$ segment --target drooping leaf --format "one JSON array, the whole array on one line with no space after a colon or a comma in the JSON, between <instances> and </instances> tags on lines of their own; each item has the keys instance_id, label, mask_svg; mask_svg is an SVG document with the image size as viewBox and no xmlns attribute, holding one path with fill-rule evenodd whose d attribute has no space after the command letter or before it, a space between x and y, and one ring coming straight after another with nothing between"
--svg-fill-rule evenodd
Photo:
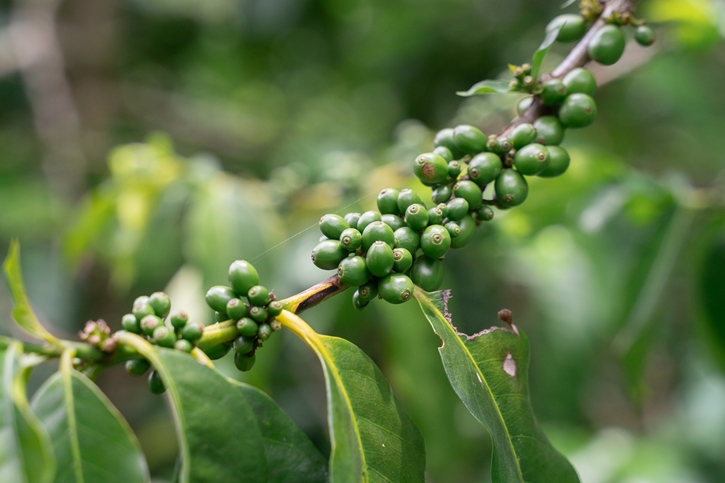
<instances>
[{"instance_id":1,"label":"drooping leaf","mask_svg":"<svg viewBox=\"0 0 725 483\"><path fill-rule=\"evenodd\" d=\"M494 327L471 336L459 333L448 319L446 304L449 292L426 293L416 287L415 296L433 329L441 338L442 344L439 350L447 375L454 389L472 415L487 428L493 440L492 479L493 483L575 483L579 481L575 471L567 459L553 447L536 421L529 398L528 379L529 348L527 337L513 326L509 329Z\"/></svg>"},{"instance_id":2,"label":"drooping leaf","mask_svg":"<svg viewBox=\"0 0 725 483\"><path fill-rule=\"evenodd\" d=\"M510 92L509 82L504 80L484 80L475 84L466 91L458 91L456 94L463 97L468 97L476 95L495 93L506 93Z\"/></svg>"},{"instance_id":3,"label":"drooping leaf","mask_svg":"<svg viewBox=\"0 0 725 483\"><path fill-rule=\"evenodd\" d=\"M531 75L534 80L538 79L539 70L549 50L555 41L561 29L564 25L563 24L547 32L543 42L535 52L533 56L531 64L532 66Z\"/></svg>"},{"instance_id":4,"label":"drooping leaf","mask_svg":"<svg viewBox=\"0 0 725 483\"><path fill-rule=\"evenodd\" d=\"M19 326L31 335L37 338L45 340L49 342L55 342L58 340L42 326L33 311L28 300L24 287L20 265L20 248L18 240L12 240L9 252L3 265L3 270L15 304L12 314Z\"/></svg>"},{"instance_id":5,"label":"drooping leaf","mask_svg":"<svg viewBox=\"0 0 725 483\"><path fill-rule=\"evenodd\" d=\"M43 483L51 481L55 472L56 465L50 440L42 425L31 411L25 393L27 376L21 370L19 359L22 352L20 344L14 343L0 350L0 402L1 406L0 411L0 482L25 483Z\"/></svg>"},{"instance_id":6,"label":"drooping leaf","mask_svg":"<svg viewBox=\"0 0 725 483\"><path fill-rule=\"evenodd\" d=\"M229 382L239 387L256 416L264 441L264 446L268 469L267 483L318 483L327 481L327 463L324 457L312 443L307 436L285 412L264 392L250 385L231 380Z\"/></svg>"},{"instance_id":7,"label":"drooping leaf","mask_svg":"<svg viewBox=\"0 0 725 483\"><path fill-rule=\"evenodd\" d=\"M329 469L331 483L350 482L424 482L425 446L419 431L403 410L393 393L389 384L372 360L357 347L344 339L320 335L295 314L284 311L277 319L297 335L315 351L322 365L325 376L328 400L328 420L331 443L331 451Z\"/></svg>"},{"instance_id":8,"label":"drooping leaf","mask_svg":"<svg viewBox=\"0 0 725 483\"><path fill-rule=\"evenodd\" d=\"M150 361L161 376L169 397L174 416L182 461L178 482L183 483L226 483L239 480L243 475L244 481L257 482L268 482L268 468L264 447L264 441L252 407L239 389L214 370L201 364L188 354L173 350L153 346L140 337L129 333L121 333L118 341L133 348Z\"/></svg>"},{"instance_id":9,"label":"drooping leaf","mask_svg":"<svg viewBox=\"0 0 725 483\"><path fill-rule=\"evenodd\" d=\"M94 383L85 376L72 368L70 352L66 351L61 358L60 371L47 380L34 396L31 407L46 428L52 443L58 469L54 483L89 483L94 482L115 483L149 482L148 469L139 444L131 429L120 413Z\"/></svg>"}]
</instances>

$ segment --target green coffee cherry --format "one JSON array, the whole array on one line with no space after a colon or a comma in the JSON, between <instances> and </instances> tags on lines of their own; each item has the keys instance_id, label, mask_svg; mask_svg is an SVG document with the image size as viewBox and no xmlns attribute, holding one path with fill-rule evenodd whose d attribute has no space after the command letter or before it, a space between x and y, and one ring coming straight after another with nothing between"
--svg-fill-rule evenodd
<instances>
[{"instance_id":1,"label":"green coffee cherry","mask_svg":"<svg viewBox=\"0 0 725 483\"><path fill-rule=\"evenodd\" d=\"M212 360L220 359L226 355L232 348L233 344L225 343L221 343L207 348L202 351Z\"/></svg>"},{"instance_id":2,"label":"green coffee cherry","mask_svg":"<svg viewBox=\"0 0 725 483\"><path fill-rule=\"evenodd\" d=\"M396 215L400 213L398 209L397 202L399 191L391 188L387 188L382 190L379 194L377 198L377 205L378 209L381 214L391 214Z\"/></svg>"},{"instance_id":3,"label":"green coffee cherry","mask_svg":"<svg viewBox=\"0 0 725 483\"><path fill-rule=\"evenodd\" d=\"M249 312L249 306L240 299L238 298L233 298L227 303L226 312L231 319L236 321L246 317Z\"/></svg>"},{"instance_id":4,"label":"green coffee cherry","mask_svg":"<svg viewBox=\"0 0 725 483\"><path fill-rule=\"evenodd\" d=\"M452 189L450 185L443 185L433 190L432 195L432 199L434 203L443 203L447 202L450 198L452 193Z\"/></svg>"},{"instance_id":5,"label":"green coffee cherry","mask_svg":"<svg viewBox=\"0 0 725 483\"><path fill-rule=\"evenodd\" d=\"M487 205L482 205L477 211L477 215L480 220L485 221L491 221L494 217L494 212L492 208ZM552 156L551 148L549 148L550 156ZM550 166L546 169L551 169L551 161ZM556 149L561 149L560 147Z\"/></svg>"},{"instance_id":6,"label":"green coffee cherry","mask_svg":"<svg viewBox=\"0 0 725 483\"><path fill-rule=\"evenodd\" d=\"M173 347L177 339L175 333L166 326L162 325L155 328L153 332L153 338L158 346L170 348Z\"/></svg>"},{"instance_id":7,"label":"green coffee cherry","mask_svg":"<svg viewBox=\"0 0 725 483\"><path fill-rule=\"evenodd\" d=\"M588 126L594 122L597 114L597 109L595 101L588 95L579 93L575 93L567 97L559 110L559 119L564 126L571 128L582 128Z\"/></svg>"},{"instance_id":8,"label":"green coffee cherry","mask_svg":"<svg viewBox=\"0 0 725 483\"><path fill-rule=\"evenodd\" d=\"M163 292L154 292L149 298L149 303L154 310L155 314L161 318L165 318L168 314L171 307L171 303L169 298L167 294Z\"/></svg>"},{"instance_id":9,"label":"green coffee cherry","mask_svg":"<svg viewBox=\"0 0 725 483\"><path fill-rule=\"evenodd\" d=\"M449 232L444 226L438 225L431 225L426 228L421 237L421 248L424 254L425 255L431 258L439 258L445 256L451 245L451 238Z\"/></svg>"},{"instance_id":10,"label":"green coffee cherry","mask_svg":"<svg viewBox=\"0 0 725 483\"><path fill-rule=\"evenodd\" d=\"M428 210L428 224L430 225L437 224L441 224L444 217L445 217L440 207L436 206Z\"/></svg>"},{"instance_id":11,"label":"green coffee cherry","mask_svg":"<svg viewBox=\"0 0 725 483\"><path fill-rule=\"evenodd\" d=\"M393 250L394 262L393 270L399 273L403 273L407 271L411 266L413 262L413 258L411 253L407 250L403 248L397 248Z\"/></svg>"},{"instance_id":12,"label":"green coffee cherry","mask_svg":"<svg viewBox=\"0 0 725 483\"><path fill-rule=\"evenodd\" d=\"M273 331L270 325L268 324L262 324L259 326L258 337L260 340L265 341L270 337Z\"/></svg>"},{"instance_id":13,"label":"green coffee cherry","mask_svg":"<svg viewBox=\"0 0 725 483\"><path fill-rule=\"evenodd\" d=\"M468 172L469 178L481 187L483 187L496 179L503 169L501 158L497 155L493 153L481 153L474 157L470 162Z\"/></svg>"},{"instance_id":14,"label":"green coffee cherry","mask_svg":"<svg viewBox=\"0 0 725 483\"><path fill-rule=\"evenodd\" d=\"M472 241L475 234L476 222L471 215L468 215L457 222L460 228L460 234L451 240L451 247L456 249L465 247ZM510 172L514 170L506 170Z\"/></svg>"},{"instance_id":15,"label":"green coffee cherry","mask_svg":"<svg viewBox=\"0 0 725 483\"><path fill-rule=\"evenodd\" d=\"M254 349L255 341L254 337L238 336L234 341L232 346L234 351L241 354L246 354Z\"/></svg>"},{"instance_id":16,"label":"green coffee cherry","mask_svg":"<svg viewBox=\"0 0 725 483\"><path fill-rule=\"evenodd\" d=\"M149 375L148 382L148 386L151 392L157 395L161 394L165 391L165 387L162 380L160 375L156 370L152 370Z\"/></svg>"},{"instance_id":17,"label":"green coffee cherry","mask_svg":"<svg viewBox=\"0 0 725 483\"><path fill-rule=\"evenodd\" d=\"M592 73L585 69L581 68L575 68L565 75L563 79L563 83L567 89L567 96L576 93L582 93L591 96L595 94L597 86L596 81Z\"/></svg>"},{"instance_id":18,"label":"green coffee cherry","mask_svg":"<svg viewBox=\"0 0 725 483\"><path fill-rule=\"evenodd\" d=\"M482 203L482 190L477 184L469 180L461 180L454 185L453 190L456 197L465 199L468 203L469 209L474 210L478 208Z\"/></svg>"},{"instance_id":19,"label":"green coffee cherry","mask_svg":"<svg viewBox=\"0 0 725 483\"><path fill-rule=\"evenodd\" d=\"M345 229L350 228L349 223L346 222L342 216L335 214L325 214L320 218L319 225L320 231L327 237L334 240L339 239L340 235Z\"/></svg>"},{"instance_id":20,"label":"green coffee cherry","mask_svg":"<svg viewBox=\"0 0 725 483\"><path fill-rule=\"evenodd\" d=\"M516 110L518 115L520 115L530 107L533 101L533 97L529 96L522 98L517 104Z\"/></svg>"},{"instance_id":21,"label":"green coffee cherry","mask_svg":"<svg viewBox=\"0 0 725 483\"><path fill-rule=\"evenodd\" d=\"M564 173L567 169L570 163L570 156L566 150L558 146L552 146L548 148L549 154L549 165L545 170L538 174L538 176L546 178L555 177Z\"/></svg>"},{"instance_id":22,"label":"green coffee cherry","mask_svg":"<svg viewBox=\"0 0 725 483\"><path fill-rule=\"evenodd\" d=\"M501 154L508 153L513 147L513 143L511 139L506 136L498 136L496 139L495 152Z\"/></svg>"},{"instance_id":23,"label":"green coffee cherry","mask_svg":"<svg viewBox=\"0 0 725 483\"><path fill-rule=\"evenodd\" d=\"M393 304L401 304L411 299L414 289L413 283L409 277L403 274L395 273L396 274L391 274L381 279L378 285L379 294L383 300Z\"/></svg>"},{"instance_id":24,"label":"green coffee cherry","mask_svg":"<svg viewBox=\"0 0 725 483\"><path fill-rule=\"evenodd\" d=\"M353 294L352 301L353 305L357 310L361 310L365 308L370 302L370 301L364 299L360 294L359 290L356 290Z\"/></svg>"},{"instance_id":25,"label":"green coffee cherry","mask_svg":"<svg viewBox=\"0 0 725 483\"><path fill-rule=\"evenodd\" d=\"M466 199L462 198L454 198L447 204L448 210L448 217L450 220L457 221L463 218L467 214L469 209L469 205Z\"/></svg>"},{"instance_id":26,"label":"green coffee cherry","mask_svg":"<svg viewBox=\"0 0 725 483\"><path fill-rule=\"evenodd\" d=\"M608 23L599 29L590 40L587 49L590 58L604 65L611 65L617 62L623 54L625 48L626 40L625 36L620 27Z\"/></svg>"},{"instance_id":27,"label":"green coffee cherry","mask_svg":"<svg viewBox=\"0 0 725 483\"><path fill-rule=\"evenodd\" d=\"M354 213L347 213L344 217L345 221L347 221L351 228L353 228L357 229L358 221L361 216L361 214L356 212ZM257 284L259 283L258 281Z\"/></svg>"},{"instance_id":28,"label":"green coffee cherry","mask_svg":"<svg viewBox=\"0 0 725 483\"><path fill-rule=\"evenodd\" d=\"M410 277L413 283L417 285L422 289L426 291L431 292L439 289L443 280L443 269L442 264L439 259L422 256L416 259L410 271Z\"/></svg>"},{"instance_id":29,"label":"green coffee cherry","mask_svg":"<svg viewBox=\"0 0 725 483\"><path fill-rule=\"evenodd\" d=\"M448 164L448 177L455 179L460 175L461 171L461 164L457 161L450 161Z\"/></svg>"},{"instance_id":30,"label":"green coffee cherry","mask_svg":"<svg viewBox=\"0 0 725 483\"><path fill-rule=\"evenodd\" d=\"M516 126L512 131L511 140L512 138L513 146L514 148L518 149L531 143L535 142L537 134L536 130L532 124L528 123L524 123Z\"/></svg>"},{"instance_id":31,"label":"green coffee cherry","mask_svg":"<svg viewBox=\"0 0 725 483\"><path fill-rule=\"evenodd\" d=\"M148 315L141 319L140 324L141 330L144 334L151 337L155 329L163 324L160 318L154 315Z\"/></svg>"},{"instance_id":32,"label":"green coffee cherry","mask_svg":"<svg viewBox=\"0 0 725 483\"><path fill-rule=\"evenodd\" d=\"M213 310L219 312L225 312L227 304L231 299L236 298L236 294L230 287L218 285L210 288L205 297L207 305Z\"/></svg>"},{"instance_id":33,"label":"green coffee cherry","mask_svg":"<svg viewBox=\"0 0 725 483\"><path fill-rule=\"evenodd\" d=\"M260 279L257 271L252 264L244 260L236 260L230 265L228 273L229 282L236 293L240 295L246 295L250 288L259 284Z\"/></svg>"},{"instance_id":34,"label":"green coffee cherry","mask_svg":"<svg viewBox=\"0 0 725 483\"><path fill-rule=\"evenodd\" d=\"M374 222L366 227L362 234L362 244L363 250L367 251L376 241L381 241L388 244L392 250L395 243L395 238L393 229L382 221Z\"/></svg>"},{"instance_id":35,"label":"green coffee cherry","mask_svg":"<svg viewBox=\"0 0 725 483\"><path fill-rule=\"evenodd\" d=\"M415 231L409 227L404 227L395 231L395 248L404 248L412 254L416 253L420 244L420 235Z\"/></svg>"},{"instance_id":36,"label":"green coffee cherry","mask_svg":"<svg viewBox=\"0 0 725 483\"><path fill-rule=\"evenodd\" d=\"M139 321L133 314L125 314L122 318L122 325L123 329L129 332L137 334L141 333L141 329Z\"/></svg>"},{"instance_id":37,"label":"green coffee cherry","mask_svg":"<svg viewBox=\"0 0 725 483\"><path fill-rule=\"evenodd\" d=\"M406 209L405 216L405 221L410 228L417 231L424 229L428 224L429 217L428 212L422 204L415 203L411 205Z\"/></svg>"},{"instance_id":38,"label":"green coffee cherry","mask_svg":"<svg viewBox=\"0 0 725 483\"><path fill-rule=\"evenodd\" d=\"M647 25L641 25L636 28L634 36L636 42L643 46L647 47L652 45L655 41L656 38L653 29Z\"/></svg>"},{"instance_id":39,"label":"green coffee cherry","mask_svg":"<svg viewBox=\"0 0 725 483\"><path fill-rule=\"evenodd\" d=\"M256 358L256 354L244 354L236 353L234 356L234 363L236 367L239 371L245 372L251 370L255 364Z\"/></svg>"},{"instance_id":40,"label":"green coffee cherry","mask_svg":"<svg viewBox=\"0 0 725 483\"><path fill-rule=\"evenodd\" d=\"M140 296L134 300L132 312L138 321L141 321L145 316L150 315L155 315L155 312L152 306L150 305L148 296Z\"/></svg>"},{"instance_id":41,"label":"green coffee cherry","mask_svg":"<svg viewBox=\"0 0 725 483\"><path fill-rule=\"evenodd\" d=\"M203 324L196 322L188 322L185 326L181 331L181 337L191 342L197 341L202 338L204 328Z\"/></svg>"},{"instance_id":42,"label":"green coffee cherry","mask_svg":"<svg viewBox=\"0 0 725 483\"><path fill-rule=\"evenodd\" d=\"M382 277L390 273L393 269L394 261L393 250L389 245L382 241L376 241L369 249L366 255L366 265L371 274L378 277Z\"/></svg>"},{"instance_id":43,"label":"green coffee cherry","mask_svg":"<svg viewBox=\"0 0 725 483\"><path fill-rule=\"evenodd\" d=\"M253 306L249 311L249 317L255 321L261 323L267 320L268 316L267 310L262 306Z\"/></svg>"},{"instance_id":44,"label":"green coffee cherry","mask_svg":"<svg viewBox=\"0 0 725 483\"><path fill-rule=\"evenodd\" d=\"M405 226L405 223L401 217L397 215L386 214L382 216L382 222L387 225L394 231L401 227Z\"/></svg>"},{"instance_id":45,"label":"green coffee cherry","mask_svg":"<svg viewBox=\"0 0 725 483\"><path fill-rule=\"evenodd\" d=\"M284 308L283 304L279 301L272 301L267 307L268 314L272 317L276 317L281 314L281 313Z\"/></svg>"},{"instance_id":46,"label":"green coffee cherry","mask_svg":"<svg viewBox=\"0 0 725 483\"><path fill-rule=\"evenodd\" d=\"M538 143L534 143L524 147L518 151L516 153L514 157L514 165L519 172L524 175L535 175L540 173L546 169L549 165L549 153L546 147Z\"/></svg>"},{"instance_id":47,"label":"green coffee cherry","mask_svg":"<svg viewBox=\"0 0 725 483\"><path fill-rule=\"evenodd\" d=\"M358 220L356 228L361 234L368 225L376 221L381 221L382 219L381 214L376 211L370 210L362 214Z\"/></svg>"},{"instance_id":48,"label":"green coffee cherry","mask_svg":"<svg viewBox=\"0 0 725 483\"><path fill-rule=\"evenodd\" d=\"M442 157L433 153L426 153L418 156L415 161L414 166L414 173L423 184L428 185L434 185L444 182L448 177L448 162Z\"/></svg>"},{"instance_id":49,"label":"green coffee cherry","mask_svg":"<svg viewBox=\"0 0 725 483\"><path fill-rule=\"evenodd\" d=\"M486 149L489 151L498 153L498 136L494 134L491 135L487 137Z\"/></svg>"},{"instance_id":50,"label":"green coffee cherry","mask_svg":"<svg viewBox=\"0 0 725 483\"><path fill-rule=\"evenodd\" d=\"M338 269L338 275L343 284L356 287L367 283L370 279L371 275L367 267L365 258L358 256L347 258L340 262Z\"/></svg>"},{"instance_id":51,"label":"green coffee cherry","mask_svg":"<svg viewBox=\"0 0 725 483\"><path fill-rule=\"evenodd\" d=\"M554 116L542 116L533 123L537 133L536 140L539 144L543 144L547 146L557 145L563 142L565 130L560 120Z\"/></svg>"},{"instance_id":52,"label":"green coffee cherry","mask_svg":"<svg viewBox=\"0 0 725 483\"><path fill-rule=\"evenodd\" d=\"M236 325L238 331L241 336L245 337L245 340L251 340L257 335L258 331L258 324L250 318L246 317L239 320Z\"/></svg>"},{"instance_id":53,"label":"green coffee cherry","mask_svg":"<svg viewBox=\"0 0 725 483\"><path fill-rule=\"evenodd\" d=\"M327 240L318 244L313 250L311 256L312 262L319 268L326 270L332 270L336 269L340 262L347 257L348 252L338 240Z\"/></svg>"},{"instance_id":54,"label":"green coffee cherry","mask_svg":"<svg viewBox=\"0 0 725 483\"><path fill-rule=\"evenodd\" d=\"M357 229L353 228L348 228L341 233L339 240L341 244L346 250L350 251L354 251L361 246L362 242L362 235Z\"/></svg>"},{"instance_id":55,"label":"green coffee cherry","mask_svg":"<svg viewBox=\"0 0 725 483\"><path fill-rule=\"evenodd\" d=\"M400 193L398 199L398 207L401 213L405 213L406 209L411 205L415 203L424 204L420 198L416 193L409 189L403 189Z\"/></svg>"},{"instance_id":56,"label":"green coffee cherry","mask_svg":"<svg viewBox=\"0 0 725 483\"><path fill-rule=\"evenodd\" d=\"M567 91L561 79L553 78L548 80L543 84L540 96L545 105L549 106L553 106L557 105L563 101L567 94Z\"/></svg>"},{"instance_id":57,"label":"green coffee cherry","mask_svg":"<svg viewBox=\"0 0 725 483\"><path fill-rule=\"evenodd\" d=\"M461 231L460 227L458 223L453 221L448 221L450 222L445 223L444 227L448 232L451 239L458 237L460 235Z\"/></svg>"},{"instance_id":58,"label":"green coffee cherry","mask_svg":"<svg viewBox=\"0 0 725 483\"><path fill-rule=\"evenodd\" d=\"M499 206L504 209L513 207L519 205L524 202L528 194L528 184L522 175L513 169L508 169L503 171L495 181L495 186L496 200Z\"/></svg>"},{"instance_id":59,"label":"green coffee cherry","mask_svg":"<svg viewBox=\"0 0 725 483\"><path fill-rule=\"evenodd\" d=\"M187 323L189 319L188 314L184 311L177 311L172 313L169 320L172 326L177 330L181 330Z\"/></svg>"},{"instance_id":60,"label":"green coffee cherry","mask_svg":"<svg viewBox=\"0 0 725 483\"><path fill-rule=\"evenodd\" d=\"M443 218L446 218L448 215L448 207L446 203L439 203L436 208L438 209L442 212Z\"/></svg>"},{"instance_id":61,"label":"green coffee cherry","mask_svg":"<svg viewBox=\"0 0 725 483\"><path fill-rule=\"evenodd\" d=\"M378 291L377 286L378 286L377 281L371 281L357 288L357 292L362 299L367 302L372 301L378 295Z\"/></svg>"},{"instance_id":62,"label":"green coffee cherry","mask_svg":"<svg viewBox=\"0 0 725 483\"><path fill-rule=\"evenodd\" d=\"M453 157L453 153L447 147L443 146L438 146L434 148L432 152L444 158L445 160L450 162L454 159Z\"/></svg>"},{"instance_id":63,"label":"green coffee cherry","mask_svg":"<svg viewBox=\"0 0 725 483\"><path fill-rule=\"evenodd\" d=\"M125 369L130 375L135 376L140 376L144 374L148 371L150 367L150 363L145 359L132 359L125 362Z\"/></svg>"},{"instance_id":64,"label":"green coffee cherry","mask_svg":"<svg viewBox=\"0 0 725 483\"><path fill-rule=\"evenodd\" d=\"M215 312L215 318L216 322L223 322L227 320L230 320L230 318L226 312Z\"/></svg>"},{"instance_id":65,"label":"green coffee cherry","mask_svg":"<svg viewBox=\"0 0 725 483\"><path fill-rule=\"evenodd\" d=\"M451 128L446 128L439 131L436 135L434 139L434 144L436 147L443 146L449 149L452 153L453 159L458 159L464 154L456 144L454 138L454 130Z\"/></svg>"},{"instance_id":66,"label":"green coffee cherry","mask_svg":"<svg viewBox=\"0 0 725 483\"><path fill-rule=\"evenodd\" d=\"M183 352L190 353L193 349L194 347L192 343L185 339L180 339L176 340L173 346L174 349Z\"/></svg>"},{"instance_id":67,"label":"green coffee cherry","mask_svg":"<svg viewBox=\"0 0 725 483\"><path fill-rule=\"evenodd\" d=\"M487 139L484 133L479 129L470 125L458 125L453 132L453 138L456 145L460 150L466 153L474 154L485 150Z\"/></svg>"},{"instance_id":68,"label":"green coffee cherry","mask_svg":"<svg viewBox=\"0 0 725 483\"><path fill-rule=\"evenodd\" d=\"M547 33L561 27L557 36L556 41L564 43L576 41L582 38L587 30L584 18L578 14L564 14L556 17L550 21L546 28Z\"/></svg>"},{"instance_id":69,"label":"green coffee cherry","mask_svg":"<svg viewBox=\"0 0 725 483\"><path fill-rule=\"evenodd\" d=\"M270 297L268 289L266 287L259 285L253 287L248 291L247 296L251 304L258 306L266 306L270 301Z\"/></svg>"}]
</instances>

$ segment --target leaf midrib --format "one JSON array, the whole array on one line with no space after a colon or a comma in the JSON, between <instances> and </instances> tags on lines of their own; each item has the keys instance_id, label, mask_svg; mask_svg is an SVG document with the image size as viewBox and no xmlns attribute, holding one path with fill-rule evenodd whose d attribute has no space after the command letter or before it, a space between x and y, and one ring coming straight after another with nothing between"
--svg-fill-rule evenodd
<instances>
[{"instance_id":1,"label":"leaf midrib","mask_svg":"<svg viewBox=\"0 0 725 483\"><path fill-rule=\"evenodd\" d=\"M75 409L75 401L73 396L72 363L72 351L67 350L62 353L60 366L61 370L62 384L64 395L64 399L66 406L66 415L68 423L68 434L70 442L72 456L74 463L74 472L77 482L84 483L83 466L80 450L80 446L78 438L78 430Z\"/></svg>"}]
</instances>

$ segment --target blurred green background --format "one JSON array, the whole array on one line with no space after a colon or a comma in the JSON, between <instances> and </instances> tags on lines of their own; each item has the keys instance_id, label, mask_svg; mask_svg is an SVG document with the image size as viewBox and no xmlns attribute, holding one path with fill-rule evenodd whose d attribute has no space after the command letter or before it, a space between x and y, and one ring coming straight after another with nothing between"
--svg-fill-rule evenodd
<instances>
[{"instance_id":1,"label":"blurred green background","mask_svg":"<svg viewBox=\"0 0 725 483\"><path fill-rule=\"evenodd\" d=\"M545 23L559 13L561 0L66 0L0 2L0 249L5 252L12 237L20 237L27 288L37 313L56 335L73 339L86 320L103 318L116 330L135 297L164 288L175 306L210 324L212 314L202 302L206 287L225 282L226 267L236 258L251 260L279 297L288 296L330 275L313 266L308 256L319 235L315 225L322 213L372 210L378 189L412 187L427 201L430 193L411 178L411 162L418 153L430 150L436 129L468 122L495 133L513 117L517 95L462 99L454 95L479 80L501 76L509 63L525 63L542 40ZM531 377L533 406L552 440L574 463L584 483L697 483L725 481L725 177L725 47L725 3L720 0L642 0L639 13L658 25L658 42L650 51L630 46L621 63L595 72L604 85L598 93L599 119L589 130L568 132L564 145L573 156L571 169L558 179L532 179L528 202L482 226L473 245L447 256L445 287L452 287L454 323L469 334L495 324L498 309L510 308L532 345ZM458 400L445 378L436 349L439 341L413 303L395 307L380 302L356 313L348 292L304 314L317 331L347 337L377 361L426 439L430 483L487 482L491 440ZM292 334L280 333L267 342L252 373L240 375L229 360L219 361L220 370L263 388L327 451L324 380L315 357ZM176 456L172 423L163 401L118 367L103 372L98 382L136 429L155 477L167 482ZM9 293L0 286L0 333L20 336L11 324ZM567 46L558 45L544 64L552 68L567 53ZM37 370L31 389L54 369Z\"/></svg>"}]
</instances>

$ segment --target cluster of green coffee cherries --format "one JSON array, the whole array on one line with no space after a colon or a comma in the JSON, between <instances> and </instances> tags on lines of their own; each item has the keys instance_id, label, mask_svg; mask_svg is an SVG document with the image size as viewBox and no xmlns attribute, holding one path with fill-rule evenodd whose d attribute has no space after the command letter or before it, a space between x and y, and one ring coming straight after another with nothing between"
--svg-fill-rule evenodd
<instances>
[{"instance_id":1,"label":"cluster of green coffee cherries","mask_svg":"<svg viewBox=\"0 0 725 483\"><path fill-rule=\"evenodd\" d=\"M126 331L143 336L150 342L161 347L170 348L189 353L193 350L202 336L204 328L204 324L190 321L188 315L183 311L170 312L171 303L167 294L163 292L156 292L148 296L141 296L135 299L131 313L122 316L122 326ZM127 360L125 367L128 373L135 376L140 376L146 373L152 365L144 358ZM148 383L151 391L155 394L163 393L165 389L162 381L156 370L152 370L149 375Z\"/></svg>"},{"instance_id":2,"label":"cluster of green coffee cherries","mask_svg":"<svg viewBox=\"0 0 725 483\"><path fill-rule=\"evenodd\" d=\"M236 260L230 266L228 271L230 286L219 285L211 287L206 294L206 302L215 312L215 317L218 322L229 320L235 320L239 335L233 342L214 346L204 350L211 359L218 359L227 354L232 348L235 352L234 359L235 366L241 371L249 371L255 363L255 352L271 335L273 331L280 330L281 324L274 319L282 312L283 306L266 287L260 285L259 274L252 264L244 260Z\"/></svg>"}]
</instances>

